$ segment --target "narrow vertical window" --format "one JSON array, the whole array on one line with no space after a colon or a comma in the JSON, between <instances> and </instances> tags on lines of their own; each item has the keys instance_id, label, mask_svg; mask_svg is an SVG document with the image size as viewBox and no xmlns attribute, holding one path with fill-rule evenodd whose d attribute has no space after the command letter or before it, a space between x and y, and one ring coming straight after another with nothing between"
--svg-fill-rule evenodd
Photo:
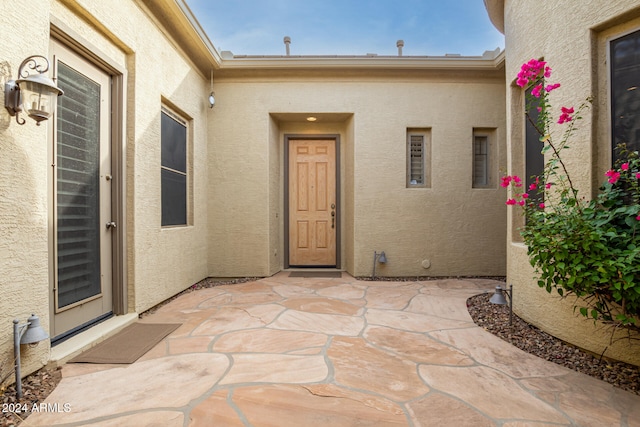
<instances>
[{"instance_id":1,"label":"narrow vertical window","mask_svg":"<svg viewBox=\"0 0 640 427\"><path fill-rule=\"evenodd\" d=\"M429 159L430 151L429 134L428 130L409 130L407 133L407 187L430 187L430 182Z\"/></svg>"},{"instance_id":2,"label":"narrow vertical window","mask_svg":"<svg viewBox=\"0 0 640 427\"><path fill-rule=\"evenodd\" d=\"M187 123L164 109L161 114L161 186L162 226L187 225Z\"/></svg>"},{"instance_id":3,"label":"narrow vertical window","mask_svg":"<svg viewBox=\"0 0 640 427\"><path fill-rule=\"evenodd\" d=\"M640 150L640 31L636 31L611 42L611 79L612 151L613 164L617 159L616 147L623 142L631 152Z\"/></svg>"},{"instance_id":4,"label":"narrow vertical window","mask_svg":"<svg viewBox=\"0 0 640 427\"><path fill-rule=\"evenodd\" d=\"M473 128L472 149L472 188L496 188L497 182L497 159L496 136L497 128Z\"/></svg>"},{"instance_id":5,"label":"narrow vertical window","mask_svg":"<svg viewBox=\"0 0 640 427\"><path fill-rule=\"evenodd\" d=\"M474 152L473 165L473 188L485 188L490 185L489 178L489 143L488 136L484 135L476 135L474 138L473 148Z\"/></svg>"},{"instance_id":6,"label":"narrow vertical window","mask_svg":"<svg viewBox=\"0 0 640 427\"><path fill-rule=\"evenodd\" d=\"M423 185L424 183L424 135L411 135L409 140L410 148L410 185Z\"/></svg>"}]
</instances>

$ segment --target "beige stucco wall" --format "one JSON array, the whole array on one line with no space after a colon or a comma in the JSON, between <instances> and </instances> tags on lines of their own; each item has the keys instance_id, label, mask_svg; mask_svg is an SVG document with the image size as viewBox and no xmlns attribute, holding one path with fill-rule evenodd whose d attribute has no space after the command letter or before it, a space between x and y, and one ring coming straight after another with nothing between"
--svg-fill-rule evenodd
<instances>
[{"instance_id":1,"label":"beige stucco wall","mask_svg":"<svg viewBox=\"0 0 640 427\"><path fill-rule=\"evenodd\" d=\"M159 28L152 11L135 1L121 0L116 2L64 1L54 3L52 16L65 24L84 41L99 49L99 53L126 70L125 152L126 158L127 253L129 297L129 311L141 312L166 299L206 276L207 224L206 193L207 159L207 119L209 110L206 98L210 80L198 72L168 31ZM189 139L189 227L161 228L160 145L160 112L162 106L167 106L187 120Z\"/></svg>"},{"instance_id":2,"label":"beige stucco wall","mask_svg":"<svg viewBox=\"0 0 640 427\"><path fill-rule=\"evenodd\" d=\"M504 81L499 71L487 72L445 73L346 74L288 73L286 79L274 73L260 76L226 76L216 79L217 104L210 124L210 182L216 183L209 188L211 241L209 271L213 276L271 275L283 266L283 184L282 147L285 134L339 134L341 143L341 266L354 275L371 275L373 250L385 251L389 262L377 270L380 275L499 275L505 272L505 192L496 183L493 189L471 189L473 128L495 128L496 158L494 176L506 168L504 102ZM406 133L408 128L432 128L432 186L428 189L406 188ZM296 113L320 115L320 121L309 123ZM322 114L341 115L338 122L322 121ZM426 258L432 266L427 270L421 265Z\"/></svg>"},{"instance_id":3,"label":"beige stucco wall","mask_svg":"<svg viewBox=\"0 0 640 427\"><path fill-rule=\"evenodd\" d=\"M604 179L604 173L611 163L610 152L607 63L606 55L607 38L640 28L640 9L636 2L630 0L579 2L568 0L545 3L543 9L538 1L514 1L506 0L504 12L505 21L507 101L510 105L507 111L507 138L510 173L524 175L524 158L523 109L521 89L512 84L522 64L532 58L544 58L553 69L552 82L560 82L563 86L551 94L551 102L559 113L560 106L577 106L589 96L594 95L594 107L583 115L583 120L572 139L571 148L563 157L568 165L572 179L584 196L590 197ZM558 337L599 354L607 348L605 355L638 364L640 360L638 347L629 347L627 340L611 346L607 331L574 314L572 299L561 300L538 287L526 254L526 248L520 242L518 228L522 223L518 210L510 210L508 222L508 281L514 285L515 299L514 309L521 317ZM540 16L541 11L546 19L531 19Z\"/></svg>"},{"instance_id":4,"label":"beige stucco wall","mask_svg":"<svg viewBox=\"0 0 640 427\"><path fill-rule=\"evenodd\" d=\"M3 107L0 112L0 287L2 294L0 301L0 365L2 374L13 372L13 319L18 318L22 324L32 312L39 315L43 327L47 330L49 303L48 297L47 200L47 122L37 127L31 119L23 126L19 126ZM3 13L0 17L0 62L0 91L4 100L4 82L16 79L19 65L28 56L35 54L47 55L49 26L48 21L50 11L48 2L38 2L28 9L18 8L11 14ZM24 349L23 368L28 371L39 367L48 360L48 345L42 343L37 347Z\"/></svg>"},{"instance_id":5,"label":"beige stucco wall","mask_svg":"<svg viewBox=\"0 0 640 427\"><path fill-rule=\"evenodd\" d=\"M208 77L200 73L170 36L170 32L160 29L149 11L135 1L123 0L100 2L85 0L36 1L27 8L14 8L0 17L0 72L3 92L5 80L16 78L17 68L23 59L33 54L48 56L51 24L55 26L71 40L124 75L123 145L126 183L126 223L118 226L126 229L126 255L123 261L128 267L128 312L140 312L168 298L207 276L207 157ZM3 108L0 112L0 240L0 363L12 363L12 318L26 319L30 313L38 314L46 331L49 326L50 265L51 255L48 249L51 183L48 153L48 121L37 127L31 119L22 127ZM163 103L177 109L190 120L190 226L164 229L160 226L160 111ZM45 364L49 356L49 344L42 343L36 348L23 350L23 375Z\"/></svg>"}]
</instances>

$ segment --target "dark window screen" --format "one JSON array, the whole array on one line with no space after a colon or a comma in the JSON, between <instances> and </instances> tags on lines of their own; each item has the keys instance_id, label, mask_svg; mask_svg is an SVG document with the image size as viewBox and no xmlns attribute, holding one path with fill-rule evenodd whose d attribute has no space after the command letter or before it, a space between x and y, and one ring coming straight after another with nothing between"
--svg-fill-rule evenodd
<instances>
[{"instance_id":1,"label":"dark window screen","mask_svg":"<svg viewBox=\"0 0 640 427\"><path fill-rule=\"evenodd\" d=\"M615 40L611 42L611 88L612 120L612 146L614 163L617 155L615 148L619 143L625 143L630 151L640 151L640 30L628 35Z\"/></svg>"},{"instance_id":2,"label":"dark window screen","mask_svg":"<svg viewBox=\"0 0 640 427\"><path fill-rule=\"evenodd\" d=\"M185 125L162 111L161 118L161 157L162 169L161 167L162 226L187 225L187 158L186 154L187 140L187 130Z\"/></svg>"},{"instance_id":3,"label":"dark window screen","mask_svg":"<svg viewBox=\"0 0 640 427\"><path fill-rule=\"evenodd\" d=\"M536 126L539 116L537 103L530 101L528 108L526 121L525 146L525 178L526 188L522 189L526 192L538 176L542 177L544 169L545 160L542 151L544 145L540 140L541 136ZM536 191L529 195L542 201L543 191L538 192Z\"/></svg>"}]
</instances>

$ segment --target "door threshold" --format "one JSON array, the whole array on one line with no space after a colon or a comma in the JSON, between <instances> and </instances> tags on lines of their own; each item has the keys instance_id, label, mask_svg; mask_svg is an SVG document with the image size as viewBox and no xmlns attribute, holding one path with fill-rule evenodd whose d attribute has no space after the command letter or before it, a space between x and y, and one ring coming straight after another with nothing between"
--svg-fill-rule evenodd
<instances>
[{"instance_id":1,"label":"door threshold","mask_svg":"<svg viewBox=\"0 0 640 427\"><path fill-rule=\"evenodd\" d=\"M335 278L342 278L343 272L339 270L335 269L297 269L294 271L288 271L288 277L297 278L328 278L326 279Z\"/></svg>"}]
</instances>

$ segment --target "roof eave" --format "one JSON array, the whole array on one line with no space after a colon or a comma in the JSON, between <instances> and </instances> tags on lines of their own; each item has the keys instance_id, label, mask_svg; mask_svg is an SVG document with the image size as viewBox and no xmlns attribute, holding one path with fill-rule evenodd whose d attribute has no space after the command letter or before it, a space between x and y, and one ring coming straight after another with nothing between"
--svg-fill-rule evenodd
<instances>
[{"instance_id":1,"label":"roof eave","mask_svg":"<svg viewBox=\"0 0 640 427\"><path fill-rule=\"evenodd\" d=\"M156 21L166 33L179 47L194 64L199 71L205 76L209 76L210 70L219 68L222 60L220 55L211 42L205 32L184 0L138 0L155 19Z\"/></svg>"},{"instance_id":2,"label":"roof eave","mask_svg":"<svg viewBox=\"0 0 640 427\"><path fill-rule=\"evenodd\" d=\"M503 34L505 33L504 24L504 0L484 0L485 7L488 13L490 19L495 28L499 30Z\"/></svg>"},{"instance_id":3,"label":"roof eave","mask_svg":"<svg viewBox=\"0 0 640 427\"><path fill-rule=\"evenodd\" d=\"M221 68L226 70L243 69L269 69L273 70L284 69L294 70L311 69L397 69L418 70L422 69L437 70L496 70L504 61L504 50L494 57L393 57L370 56L365 57L315 56L286 56L280 57L238 56L228 59L222 58Z\"/></svg>"}]
</instances>

